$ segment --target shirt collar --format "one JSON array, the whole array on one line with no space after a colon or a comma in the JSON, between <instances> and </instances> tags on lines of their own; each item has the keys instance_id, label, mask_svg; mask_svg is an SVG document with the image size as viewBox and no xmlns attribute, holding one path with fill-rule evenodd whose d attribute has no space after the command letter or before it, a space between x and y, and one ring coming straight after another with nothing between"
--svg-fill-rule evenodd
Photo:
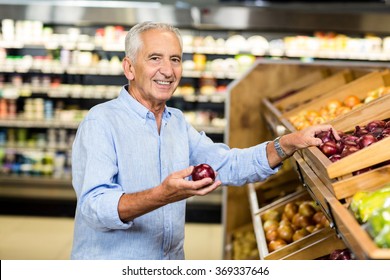
<instances>
[{"instance_id":1,"label":"shirt collar","mask_svg":"<svg viewBox=\"0 0 390 280\"><path fill-rule=\"evenodd\" d=\"M121 90L118 99L124 103L127 108L133 111L139 116L146 121L149 115L153 115L152 112L136 100L129 94L127 85L126 85L121 88ZM171 114L169 107L165 106L165 108L163 114L163 118L164 120L168 120L171 116L172 112Z\"/></svg>"}]
</instances>

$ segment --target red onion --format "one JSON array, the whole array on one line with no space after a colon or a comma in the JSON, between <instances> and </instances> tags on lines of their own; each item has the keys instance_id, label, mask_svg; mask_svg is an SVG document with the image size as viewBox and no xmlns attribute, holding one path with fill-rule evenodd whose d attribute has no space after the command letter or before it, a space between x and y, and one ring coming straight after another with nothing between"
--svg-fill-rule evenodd
<instances>
[{"instance_id":1,"label":"red onion","mask_svg":"<svg viewBox=\"0 0 390 280\"><path fill-rule=\"evenodd\" d=\"M335 162L341 159L342 158L340 154L335 154L331 156L330 155L329 159L331 162Z\"/></svg>"},{"instance_id":2,"label":"red onion","mask_svg":"<svg viewBox=\"0 0 390 280\"><path fill-rule=\"evenodd\" d=\"M203 163L195 166L191 175L192 175L192 180L196 181L201 180L208 177L212 179L213 180L215 180L215 172L211 166L207 164Z\"/></svg>"},{"instance_id":3,"label":"red onion","mask_svg":"<svg viewBox=\"0 0 390 280\"><path fill-rule=\"evenodd\" d=\"M364 173L371 170L371 168L369 167L362 169L352 172L352 173L354 176L357 175Z\"/></svg>"},{"instance_id":4,"label":"red onion","mask_svg":"<svg viewBox=\"0 0 390 280\"><path fill-rule=\"evenodd\" d=\"M337 153L338 151L338 149L335 142L329 141L320 145L320 148L323 153L328 157Z\"/></svg>"},{"instance_id":5,"label":"red onion","mask_svg":"<svg viewBox=\"0 0 390 280\"><path fill-rule=\"evenodd\" d=\"M316 137L321 139L323 143L330 142L336 142L336 138L335 140L334 136L332 132L332 129L327 130L329 131L323 131L317 134Z\"/></svg>"},{"instance_id":6,"label":"red onion","mask_svg":"<svg viewBox=\"0 0 390 280\"><path fill-rule=\"evenodd\" d=\"M345 146L344 142L340 141L338 141L336 142L337 152L340 154L342 152Z\"/></svg>"},{"instance_id":7,"label":"red onion","mask_svg":"<svg viewBox=\"0 0 390 280\"><path fill-rule=\"evenodd\" d=\"M346 145L357 145L357 140L358 142L359 137L352 135L347 135L343 137L342 136L341 141Z\"/></svg>"},{"instance_id":8,"label":"red onion","mask_svg":"<svg viewBox=\"0 0 390 280\"><path fill-rule=\"evenodd\" d=\"M329 259L332 260L351 260L352 258L352 256L350 251L347 247L346 249L337 249L332 252L329 256Z\"/></svg>"},{"instance_id":9,"label":"red onion","mask_svg":"<svg viewBox=\"0 0 390 280\"><path fill-rule=\"evenodd\" d=\"M389 119L386 123L385 128L390 128L390 121Z\"/></svg>"},{"instance_id":10,"label":"red onion","mask_svg":"<svg viewBox=\"0 0 390 280\"><path fill-rule=\"evenodd\" d=\"M366 134L362 136L361 136L358 141L360 147L363 148L368 146L378 141L374 135L370 134Z\"/></svg>"},{"instance_id":11,"label":"red onion","mask_svg":"<svg viewBox=\"0 0 390 280\"><path fill-rule=\"evenodd\" d=\"M383 127L376 127L372 129L370 133L374 136L375 136L376 139L379 140L383 138L382 134L384 129Z\"/></svg>"},{"instance_id":12,"label":"red onion","mask_svg":"<svg viewBox=\"0 0 390 280\"><path fill-rule=\"evenodd\" d=\"M378 127L383 128L385 127L386 123L385 121L381 120L374 120L370 122L364 127L370 132L374 129Z\"/></svg>"},{"instance_id":13,"label":"red onion","mask_svg":"<svg viewBox=\"0 0 390 280\"><path fill-rule=\"evenodd\" d=\"M361 149L357 146L352 145L348 146L346 145L344 149L341 154L342 159L343 158L351 154L360 150Z\"/></svg>"},{"instance_id":14,"label":"red onion","mask_svg":"<svg viewBox=\"0 0 390 280\"><path fill-rule=\"evenodd\" d=\"M382 131L382 138L389 137L390 135L390 127L386 128Z\"/></svg>"},{"instance_id":15,"label":"red onion","mask_svg":"<svg viewBox=\"0 0 390 280\"><path fill-rule=\"evenodd\" d=\"M364 127L359 126L355 126L355 132L354 130L353 135L359 137L368 133L368 130Z\"/></svg>"}]
</instances>

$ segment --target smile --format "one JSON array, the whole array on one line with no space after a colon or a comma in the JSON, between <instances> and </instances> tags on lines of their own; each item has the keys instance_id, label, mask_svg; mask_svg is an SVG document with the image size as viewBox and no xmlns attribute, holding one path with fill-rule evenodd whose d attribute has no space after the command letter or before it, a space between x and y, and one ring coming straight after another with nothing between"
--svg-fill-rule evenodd
<instances>
[{"instance_id":1,"label":"smile","mask_svg":"<svg viewBox=\"0 0 390 280\"><path fill-rule=\"evenodd\" d=\"M155 82L161 85L169 85L173 82L167 81L158 81L160 80L157 81Z\"/></svg>"}]
</instances>

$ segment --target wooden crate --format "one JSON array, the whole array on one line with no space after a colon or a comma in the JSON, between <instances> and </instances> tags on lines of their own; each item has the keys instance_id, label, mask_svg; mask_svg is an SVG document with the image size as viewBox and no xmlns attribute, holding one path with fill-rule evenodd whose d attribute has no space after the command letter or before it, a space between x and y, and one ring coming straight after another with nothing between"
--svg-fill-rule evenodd
<instances>
[{"instance_id":1,"label":"wooden crate","mask_svg":"<svg viewBox=\"0 0 390 280\"><path fill-rule=\"evenodd\" d=\"M282 114L272 103L268 98L263 98L261 104L262 108L261 109L261 114L265 121L268 130L271 131L273 137L280 136L286 133L287 132L291 132L291 128L290 126L286 127L286 125L281 121L282 119Z\"/></svg>"},{"instance_id":2,"label":"wooden crate","mask_svg":"<svg viewBox=\"0 0 390 280\"><path fill-rule=\"evenodd\" d=\"M303 186L309 193L313 200L314 199L331 222L331 216L328 203L329 198L334 197L333 193L329 190L327 186L321 181L317 175L313 170L303 159L298 153L295 153L293 157L296 160L298 168L297 169L301 182Z\"/></svg>"},{"instance_id":3,"label":"wooden crate","mask_svg":"<svg viewBox=\"0 0 390 280\"><path fill-rule=\"evenodd\" d=\"M326 68L321 69L315 69L311 72L304 75L280 87L272 96L271 102L277 102L281 101L298 92L312 85L321 81L330 75L331 71Z\"/></svg>"},{"instance_id":4,"label":"wooden crate","mask_svg":"<svg viewBox=\"0 0 390 280\"><path fill-rule=\"evenodd\" d=\"M277 90L276 91L272 98L265 97L262 101L261 115L265 120L268 129L272 132L273 136L282 135L291 130L288 129L281 123L282 115L281 111L274 104L285 104L285 99L289 100L299 92L303 90L311 88L314 85L320 82L325 80L331 73L330 69L323 68L325 69L317 69L310 73L303 75L299 78L284 85ZM334 83L337 83L336 78ZM313 92L310 89L309 92Z\"/></svg>"},{"instance_id":5,"label":"wooden crate","mask_svg":"<svg viewBox=\"0 0 390 280\"><path fill-rule=\"evenodd\" d=\"M352 193L349 197L345 196L342 203L337 197L332 195L326 186L320 182L318 176L313 172L308 164L301 158L296 158L301 170L303 184L307 185L308 190L310 194L320 198L319 203L325 208L325 212L330 220L331 225L342 238L345 245L352 250L356 258L361 259L390 259L390 249L386 249L378 248L369 235L354 217L353 213L348 210L348 202L351 201ZM360 183L354 180L345 180L342 187L346 189L345 192L354 193L359 190L366 191L377 190L378 186L382 186L390 180L389 166L381 168L381 171L376 170L378 176L370 176L370 180L361 179ZM364 173L358 176L368 176ZM358 179L356 175L353 179Z\"/></svg>"},{"instance_id":6,"label":"wooden crate","mask_svg":"<svg viewBox=\"0 0 390 280\"><path fill-rule=\"evenodd\" d=\"M288 202L303 200L313 200L307 191L303 190L289 195L262 208L253 217L253 224L256 236L260 258L260 259L265 260L288 259L315 259L331 253L333 250L338 249L345 248L345 244L337 236L335 231L329 227L326 227L310 234L275 251L269 253L263 227L262 217L265 212L270 209L281 211Z\"/></svg>"},{"instance_id":7,"label":"wooden crate","mask_svg":"<svg viewBox=\"0 0 390 280\"><path fill-rule=\"evenodd\" d=\"M310 147L301 151L304 159L311 167L318 176L339 200L351 194L352 190L343 192L340 188L340 182L348 178L353 177L352 173L359 170L390 160L390 137L387 137L338 161L332 163L320 150L318 147ZM364 125L373 120L378 119L386 120L390 118L390 95L386 95L351 112L345 115L344 118L340 118L332 123L337 130L347 132L353 130L356 125ZM364 176L373 176L378 175L376 171Z\"/></svg>"},{"instance_id":8,"label":"wooden crate","mask_svg":"<svg viewBox=\"0 0 390 280\"><path fill-rule=\"evenodd\" d=\"M380 185L385 183L390 182L390 165L386 165L361 174L357 175L332 183L332 189L334 194L337 199L347 198L353 195L359 191L370 191L376 188L377 185Z\"/></svg>"},{"instance_id":9,"label":"wooden crate","mask_svg":"<svg viewBox=\"0 0 390 280\"><path fill-rule=\"evenodd\" d=\"M385 259L390 260L390 248L382 248L378 247L363 226L358 223L353 214L348 208L348 203L343 204L335 198L329 200L330 208L332 213L332 217L337 231L342 235L345 243L352 251L358 259ZM375 181L371 182L367 181L370 186L365 189L376 190L384 185L379 183L379 184ZM355 183L350 182L352 187Z\"/></svg>"},{"instance_id":10,"label":"wooden crate","mask_svg":"<svg viewBox=\"0 0 390 280\"><path fill-rule=\"evenodd\" d=\"M266 180L262 182L252 183L248 184L248 197L251 209L251 213L258 213L259 209L272 202L286 195L297 191L301 184L295 170L292 168L290 160L286 160L281 170L277 173L271 176Z\"/></svg>"},{"instance_id":11,"label":"wooden crate","mask_svg":"<svg viewBox=\"0 0 390 280\"><path fill-rule=\"evenodd\" d=\"M367 97L368 92L375 90L383 86L390 86L390 71L375 71L352 81L351 82L326 93L309 102L287 112L282 114L282 117L288 120L292 117L300 114L301 112L313 110L318 111L331 101L336 100L343 101L346 96L352 95L356 96L362 100ZM350 111L349 113L336 117L333 121L338 121L336 120L345 117L343 116L353 112L359 108L359 107Z\"/></svg>"},{"instance_id":12,"label":"wooden crate","mask_svg":"<svg viewBox=\"0 0 390 280\"><path fill-rule=\"evenodd\" d=\"M355 74L352 70L346 69L336 73L317 82L311 85L306 88L273 103L273 104L279 111L284 113L310 101L330 91L338 88L350 82L355 79Z\"/></svg>"}]
</instances>

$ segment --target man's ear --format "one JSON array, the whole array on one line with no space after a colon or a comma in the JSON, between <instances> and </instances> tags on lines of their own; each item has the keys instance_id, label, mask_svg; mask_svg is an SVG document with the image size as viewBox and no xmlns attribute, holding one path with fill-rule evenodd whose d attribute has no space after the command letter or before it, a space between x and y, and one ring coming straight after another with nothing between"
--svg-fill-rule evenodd
<instances>
[{"instance_id":1,"label":"man's ear","mask_svg":"<svg viewBox=\"0 0 390 280\"><path fill-rule=\"evenodd\" d=\"M126 75L127 80L133 80L134 78L134 69L133 64L130 59L131 58L125 57L124 58L122 61L122 66L124 73L125 77Z\"/></svg>"}]
</instances>

